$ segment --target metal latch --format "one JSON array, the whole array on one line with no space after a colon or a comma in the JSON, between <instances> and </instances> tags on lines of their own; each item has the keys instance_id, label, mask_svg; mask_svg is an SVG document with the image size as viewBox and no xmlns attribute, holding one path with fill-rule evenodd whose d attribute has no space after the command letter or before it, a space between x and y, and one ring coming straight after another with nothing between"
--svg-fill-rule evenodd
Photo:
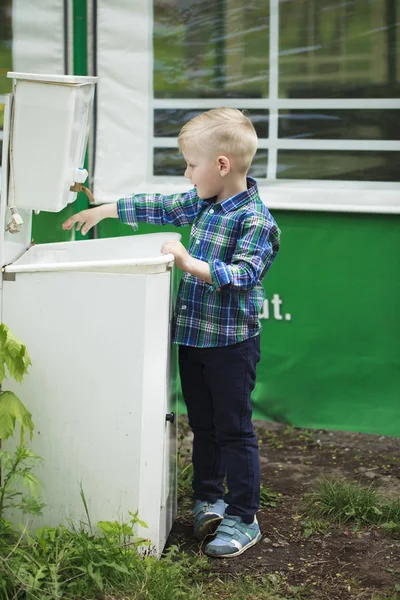
<instances>
[{"instance_id":1,"label":"metal latch","mask_svg":"<svg viewBox=\"0 0 400 600\"><path fill-rule=\"evenodd\" d=\"M12 272L13 273L6 272L8 271L3 270L3 281L10 281L15 282L16 278L16 273Z\"/></svg>"},{"instance_id":2,"label":"metal latch","mask_svg":"<svg viewBox=\"0 0 400 600\"><path fill-rule=\"evenodd\" d=\"M166 414L166 422L174 423L175 419L175 413L173 412Z\"/></svg>"}]
</instances>

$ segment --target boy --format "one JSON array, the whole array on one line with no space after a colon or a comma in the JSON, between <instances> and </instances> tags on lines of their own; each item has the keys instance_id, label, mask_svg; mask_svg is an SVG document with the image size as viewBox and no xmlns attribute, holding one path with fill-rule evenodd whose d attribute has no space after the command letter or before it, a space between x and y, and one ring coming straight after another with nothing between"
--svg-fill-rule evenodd
<instances>
[{"instance_id":1,"label":"boy","mask_svg":"<svg viewBox=\"0 0 400 600\"><path fill-rule=\"evenodd\" d=\"M279 228L259 197L255 180L246 176L257 148L257 135L249 119L236 109L221 108L208 111L195 117L183 126L178 138L179 146L187 164L185 174L194 188L186 193L163 196L159 194L138 194L73 215L62 226L69 230L75 225L85 234L104 217L115 217L137 228L137 223L143 221L156 224L192 225L188 252L180 242L170 241L163 245L160 252L174 254L176 266L183 271L174 315L174 342L179 345L179 364L181 383L190 426L194 435L192 456L194 471L193 487L195 503L193 510L195 535L200 539L216 531L216 537L205 546L205 554L214 557L235 557L262 539L256 515L259 508L260 470L257 439L252 424L251 393L255 385L256 365L260 357L260 313L264 297L261 282L279 250ZM229 492L224 498L224 483L225 475Z\"/></svg>"}]
</instances>

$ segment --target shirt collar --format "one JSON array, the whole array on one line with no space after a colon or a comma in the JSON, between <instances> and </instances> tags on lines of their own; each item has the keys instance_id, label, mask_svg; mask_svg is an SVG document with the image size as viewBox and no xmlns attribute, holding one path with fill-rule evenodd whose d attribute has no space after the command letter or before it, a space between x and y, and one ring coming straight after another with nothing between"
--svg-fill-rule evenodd
<instances>
[{"instance_id":1,"label":"shirt collar","mask_svg":"<svg viewBox=\"0 0 400 600\"><path fill-rule=\"evenodd\" d=\"M258 190L256 181L251 177L247 177L247 190L240 193L221 202L215 204L215 206L219 206L223 212L228 212L238 208L251 200L258 199ZM211 201L203 201L207 204Z\"/></svg>"}]
</instances>

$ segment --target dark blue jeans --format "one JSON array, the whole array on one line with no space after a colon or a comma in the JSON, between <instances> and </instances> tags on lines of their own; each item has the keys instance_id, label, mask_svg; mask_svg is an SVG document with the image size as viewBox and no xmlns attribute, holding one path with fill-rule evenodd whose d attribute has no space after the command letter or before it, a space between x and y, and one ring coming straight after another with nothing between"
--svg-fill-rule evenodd
<instances>
[{"instance_id":1,"label":"dark blue jeans","mask_svg":"<svg viewBox=\"0 0 400 600\"><path fill-rule=\"evenodd\" d=\"M225 500L228 506L226 513L241 516L245 522L251 522L259 506L260 484L260 465L257 438L254 431L252 421L251 393L255 386L256 366L260 358L260 338L258 336L230 346L211 348L200 348L184 346L179 346L179 361L182 390L188 413L189 424L194 434L192 459L194 470L193 489L195 498L213 503L224 495L223 482L226 476L228 491Z\"/></svg>"}]
</instances>

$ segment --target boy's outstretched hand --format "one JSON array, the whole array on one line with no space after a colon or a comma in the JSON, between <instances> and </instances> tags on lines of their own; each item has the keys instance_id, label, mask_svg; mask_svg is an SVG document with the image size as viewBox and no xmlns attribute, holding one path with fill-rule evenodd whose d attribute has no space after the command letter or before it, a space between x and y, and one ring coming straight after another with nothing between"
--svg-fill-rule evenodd
<instances>
[{"instance_id":1,"label":"boy's outstretched hand","mask_svg":"<svg viewBox=\"0 0 400 600\"><path fill-rule=\"evenodd\" d=\"M97 207L84 210L75 214L70 217L61 225L64 230L71 230L76 223L76 231L81 230L82 235L86 235L90 229L99 223L103 219L109 217L117 217L117 207L115 203L111 204L104 204Z\"/></svg>"}]
</instances>

